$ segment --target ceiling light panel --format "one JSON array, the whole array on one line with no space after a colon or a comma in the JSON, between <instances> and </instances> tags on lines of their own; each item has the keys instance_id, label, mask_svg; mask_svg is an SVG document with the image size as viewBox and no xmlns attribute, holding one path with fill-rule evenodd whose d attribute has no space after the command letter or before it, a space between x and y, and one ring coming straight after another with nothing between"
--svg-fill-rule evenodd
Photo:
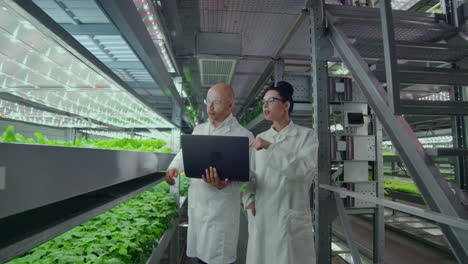
<instances>
[{"instance_id":1,"label":"ceiling light panel","mask_svg":"<svg viewBox=\"0 0 468 264\"><path fill-rule=\"evenodd\" d=\"M38 103L64 111L90 118L115 126L130 128L174 128L172 124L139 100L119 84L47 28L16 5L14 1L0 0L0 92L7 92ZM108 41L120 42L120 39L109 39Z\"/></svg>"},{"instance_id":2,"label":"ceiling light panel","mask_svg":"<svg viewBox=\"0 0 468 264\"><path fill-rule=\"evenodd\" d=\"M443 91L441 92L425 96L418 98L418 100L423 101L448 101L451 99L450 96L450 92Z\"/></svg>"},{"instance_id":3,"label":"ceiling light panel","mask_svg":"<svg viewBox=\"0 0 468 264\"><path fill-rule=\"evenodd\" d=\"M172 125L160 117L153 114L151 110L136 99L128 96L125 92L117 91L113 91L109 89L102 89L98 90L94 89L71 91L53 91L42 89L38 90L32 89L28 91L18 92L9 92L19 97L28 98L28 100L67 112L82 116L88 117L93 119L113 126L127 128L156 128L169 127Z\"/></svg>"},{"instance_id":4,"label":"ceiling light panel","mask_svg":"<svg viewBox=\"0 0 468 264\"><path fill-rule=\"evenodd\" d=\"M83 118L73 117L62 115L44 111L31 107L26 106L16 103L3 100L0 99L0 117L3 118L26 122L39 124L48 126L68 128L105 128L105 126L95 124Z\"/></svg>"}]
</instances>

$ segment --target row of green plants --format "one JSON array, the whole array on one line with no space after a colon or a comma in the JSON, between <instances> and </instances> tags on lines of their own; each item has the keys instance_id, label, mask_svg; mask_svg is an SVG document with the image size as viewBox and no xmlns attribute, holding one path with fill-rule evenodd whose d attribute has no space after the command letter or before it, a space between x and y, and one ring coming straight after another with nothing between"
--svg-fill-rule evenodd
<instances>
[{"instance_id":1,"label":"row of green plants","mask_svg":"<svg viewBox=\"0 0 468 264\"><path fill-rule=\"evenodd\" d=\"M165 141L158 139L133 139L129 138L119 139L108 139L104 140L96 139L88 139L84 137L80 139L74 140L76 142L59 140L50 140L48 139L40 133L35 133L35 139L31 138L26 138L21 134L15 132L15 128L9 125L0 137L0 142L31 144L36 144L58 146L60 146L90 148L109 149L116 150L144 151L145 152L156 152L173 153L172 149L165 147L166 143Z\"/></svg>"},{"instance_id":2,"label":"row of green plants","mask_svg":"<svg viewBox=\"0 0 468 264\"><path fill-rule=\"evenodd\" d=\"M398 179L388 178L384 178L384 189L388 189L407 193L412 194L420 195L420 193L416 186L412 180ZM373 181L373 179L372 172L368 172L368 179L369 181Z\"/></svg>"},{"instance_id":3,"label":"row of green plants","mask_svg":"<svg viewBox=\"0 0 468 264\"><path fill-rule=\"evenodd\" d=\"M69 263L80 264L134 264L145 263L164 232L170 227L171 220L177 216L177 207L174 196L169 193L169 185L164 182L145 192L82 224L28 252L22 256L7 263L12 264L52 264L56 263L65 264ZM36 139L26 138L22 135L15 132L14 127L10 125L0 137L0 142L78 147L138 151L161 152L173 152L167 148L163 148L166 143L162 140L113 139L105 140L88 139L84 138L71 142L56 140L49 140L40 133L35 133ZM181 176L180 189L181 196L187 196L190 178Z\"/></svg>"},{"instance_id":4,"label":"row of green plants","mask_svg":"<svg viewBox=\"0 0 468 264\"><path fill-rule=\"evenodd\" d=\"M153 249L157 245L159 240L166 230L171 227L171 222L177 215L177 206L174 196L169 193L169 185L164 182L152 188L102 214L31 250L24 255L7 263L10 264L86 264L136 264L145 263L151 254ZM189 179L181 176L181 193L187 193Z\"/></svg>"},{"instance_id":5,"label":"row of green plants","mask_svg":"<svg viewBox=\"0 0 468 264\"><path fill-rule=\"evenodd\" d=\"M263 111L262 104L261 102L257 102L259 103L255 104L251 111L245 116L245 118L240 121L241 126L245 126L261 114L262 114Z\"/></svg>"},{"instance_id":6,"label":"row of green plants","mask_svg":"<svg viewBox=\"0 0 468 264\"><path fill-rule=\"evenodd\" d=\"M386 189L390 189L396 191L412 194L419 195L421 195L418 189L412 180L405 180L399 179L385 178L384 181L384 188Z\"/></svg>"}]
</instances>

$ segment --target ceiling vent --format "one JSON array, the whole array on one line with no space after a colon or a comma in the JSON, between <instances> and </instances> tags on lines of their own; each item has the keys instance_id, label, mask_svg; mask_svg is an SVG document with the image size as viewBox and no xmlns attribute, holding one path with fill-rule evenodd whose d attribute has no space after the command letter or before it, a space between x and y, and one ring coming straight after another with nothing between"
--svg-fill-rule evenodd
<instances>
[{"instance_id":1,"label":"ceiling vent","mask_svg":"<svg viewBox=\"0 0 468 264\"><path fill-rule=\"evenodd\" d=\"M201 85L204 87L210 87L216 84L221 83L225 83L230 84L234 73L237 62L237 59L218 58L214 57L212 58L199 58L199 66L201 78Z\"/></svg>"}]
</instances>

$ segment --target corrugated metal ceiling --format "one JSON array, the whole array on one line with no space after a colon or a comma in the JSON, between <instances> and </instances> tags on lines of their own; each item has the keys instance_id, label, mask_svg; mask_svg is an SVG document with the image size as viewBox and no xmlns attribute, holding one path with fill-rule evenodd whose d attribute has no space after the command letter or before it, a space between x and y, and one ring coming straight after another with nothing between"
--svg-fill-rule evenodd
<instances>
[{"instance_id":1,"label":"corrugated metal ceiling","mask_svg":"<svg viewBox=\"0 0 468 264\"><path fill-rule=\"evenodd\" d=\"M305 0L203 0L199 0L199 7L201 32L233 33L241 34L241 58L237 66L236 71L231 83L235 90L236 94L236 105L233 112L237 114L241 107L246 101L247 97L257 82L260 76L265 70L268 63L278 48L281 41L293 25L296 19L300 14L305 5ZM303 41L308 39L308 34L307 27L305 24L296 34L285 50L285 54L294 54L307 55L308 48ZM256 57L259 59L241 59L244 57ZM305 20L308 25L308 18Z\"/></svg>"}]
</instances>

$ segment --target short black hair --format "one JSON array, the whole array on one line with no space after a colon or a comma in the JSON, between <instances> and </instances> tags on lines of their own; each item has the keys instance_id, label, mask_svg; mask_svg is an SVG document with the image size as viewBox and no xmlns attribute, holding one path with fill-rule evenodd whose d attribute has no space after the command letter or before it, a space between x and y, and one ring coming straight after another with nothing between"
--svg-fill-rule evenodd
<instances>
[{"instance_id":1,"label":"short black hair","mask_svg":"<svg viewBox=\"0 0 468 264\"><path fill-rule=\"evenodd\" d=\"M287 102L288 101L290 102L289 115L290 115L293 110L293 104L294 106L293 98L293 94L294 90L292 85L288 82L284 81L279 81L276 85L276 86L271 87L267 90L269 91L273 90L278 92L283 102Z\"/></svg>"}]
</instances>

